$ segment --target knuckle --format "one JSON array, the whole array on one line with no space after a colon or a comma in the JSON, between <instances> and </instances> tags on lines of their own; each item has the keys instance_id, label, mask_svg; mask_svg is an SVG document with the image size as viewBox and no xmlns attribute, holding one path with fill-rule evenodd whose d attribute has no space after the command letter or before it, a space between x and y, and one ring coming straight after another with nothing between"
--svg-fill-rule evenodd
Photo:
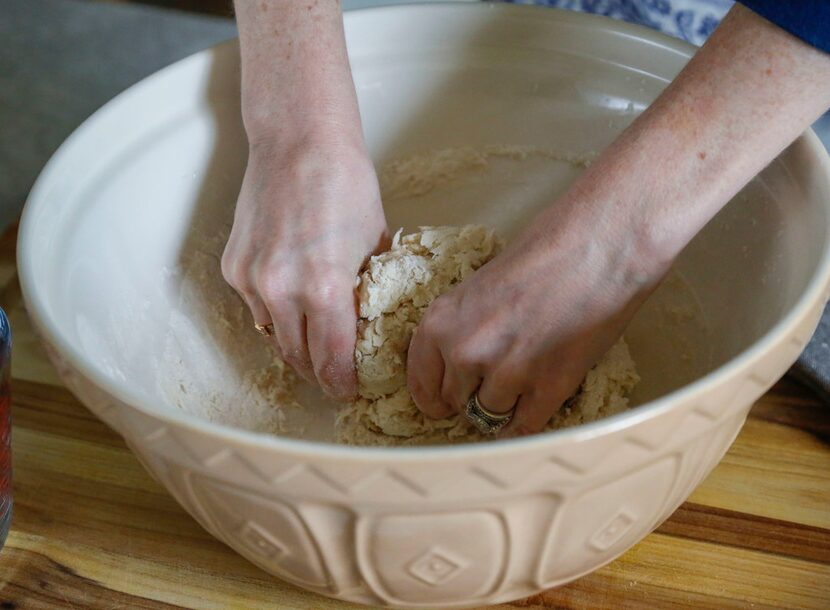
<instances>
[{"instance_id":1,"label":"knuckle","mask_svg":"<svg viewBox=\"0 0 830 610\"><path fill-rule=\"evenodd\" d=\"M486 364L479 350L475 348L473 342L465 341L453 347L448 354L448 360L453 367L461 371L465 372L474 370Z\"/></svg>"},{"instance_id":2,"label":"knuckle","mask_svg":"<svg viewBox=\"0 0 830 610\"><path fill-rule=\"evenodd\" d=\"M418 334L423 338L428 340L437 341L443 334L443 330L440 316L436 315L429 309L418 326Z\"/></svg>"},{"instance_id":3,"label":"knuckle","mask_svg":"<svg viewBox=\"0 0 830 610\"><path fill-rule=\"evenodd\" d=\"M434 299L433 302L428 306L432 311L438 313L443 313L450 307L450 302L446 295L441 295Z\"/></svg>"},{"instance_id":4,"label":"knuckle","mask_svg":"<svg viewBox=\"0 0 830 610\"><path fill-rule=\"evenodd\" d=\"M447 311L445 306L443 305L444 301L439 298L432 303L428 308L425 315L425 320L433 329L440 329L443 325L443 323L447 316Z\"/></svg>"},{"instance_id":5,"label":"knuckle","mask_svg":"<svg viewBox=\"0 0 830 610\"><path fill-rule=\"evenodd\" d=\"M255 285L258 292L265 301L272 303L285 301L290 299L290 293L284 272L278 268L270 267L258 272L255 279Z\"/></svg>"},{"instance_id":6,"label":"knuckle","mask_svg":"<svg viewBox=\"0 0 830 610\"><path fill-rule=\"evenodd\" d=\"M224 251L220 260L220 267L223 277L228 284L233 284L234 279L233 259L227 248Z\"/></svg>"},{"instance_id":7,"label":"knuckle","mask_svg":"<svg viewBox=\"0 0 830 610\"><path fill-rule=\"evenodd\" d=\"M244 274L241 273L241 266L237 261L236 257L226 248L221 258L220 265L221 272L224 279L230 286L238 290L243 287L244 279Z\"/></svg>"},{"instance_id":8,"label":"knuckle","mask_svg":"<svg viewBox=\"0 0 830 610\"><path fill-rule=\"evenodd\" d=\"M345 278L344 274L333 270L317 271L310 276L314 279L306 283L303 295L303 302L311 309L317 311L330 309L341 306L346 302L344 296L352 292L352 282Z\"/></svg>"}]
</instances>

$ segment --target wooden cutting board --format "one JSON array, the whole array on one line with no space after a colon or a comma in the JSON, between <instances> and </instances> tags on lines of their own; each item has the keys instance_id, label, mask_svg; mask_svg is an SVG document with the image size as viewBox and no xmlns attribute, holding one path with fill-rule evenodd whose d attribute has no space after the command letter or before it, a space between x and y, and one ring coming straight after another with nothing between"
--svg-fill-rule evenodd
<instances>
[{"instance_id":1,"label":"wooden cutting board","mask_svg":"<svg viewBox=\"0 0 830 610\"><path fill-rule=\"evenodd\" d=\"M361 607L335 601L298 589L266 574L203 531L141 467L118 436L98 420L63 387L31 332L22 304L14 266L14 231L0 238L0 304L10 315L14 336L13 375L13 445L15 500L13 527L0 557L0 609L229 608L341 609ZM496 607L506 608L805 608L830 609L830 407L785 378L756 404L744 429L720 465L666 523L615 562L571 584L519 602Z\"/></svg>"}]
</instances>

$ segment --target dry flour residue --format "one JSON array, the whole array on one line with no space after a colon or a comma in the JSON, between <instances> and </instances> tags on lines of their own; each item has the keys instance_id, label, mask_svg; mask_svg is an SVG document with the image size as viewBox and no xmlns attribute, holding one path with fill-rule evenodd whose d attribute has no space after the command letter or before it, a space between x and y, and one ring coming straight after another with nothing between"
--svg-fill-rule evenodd
<instances>
[{"instance_id":1,"label":"dry flour residue","mask_svg":"<svg viewBox=\"0 0 830 610\"><path fill-rule=\"evenodd\" d=\"M227 238L227 230L218 235L203 239L196 250L189 253L180 282L179 305L171 313L169 332L157 376L161 393L177 407L184 411L215 422L255 431L297 435L303 432L292 415L302 411L294 396L298 378L292 369L279 360L269 341L256 341L257 336L252 336L250 316L244 304L223 279L220 270L220 256Z\"/></svg>"},{"instance_id":2,"label":"dry flour residue","mask_svg":"<svg viewBox=\"0 0 830 610\"><path fill-rule=\"evenodd\" d=\"M384 201L401 198L408 198L423 195L468 173L485 171L493 159L505 159L520 162L532 157L567 163L580 167L588 167L595 155L562 154L531 146L515 145L489 145L478 148L472 147L462 147L443 149L414 155L391 161L383 166L379 172L378 176Z\"/></svg>"}]
</instances>

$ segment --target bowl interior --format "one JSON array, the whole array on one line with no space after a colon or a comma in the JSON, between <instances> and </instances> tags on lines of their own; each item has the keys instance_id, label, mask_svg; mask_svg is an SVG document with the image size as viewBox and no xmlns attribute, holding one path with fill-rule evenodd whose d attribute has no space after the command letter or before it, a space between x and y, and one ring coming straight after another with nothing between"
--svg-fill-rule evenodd
<instances>
[{"instance_id":1,"label":"bowl interior","mask_svg":"<svg viewBox=\"0 0 830 610\"><path fill-rule=\"evenodd\" d=\"M26 219L28 283L46 318L93 366L160 409L180 409L217 421L256 430L268 429L274 409L263 404L236 409L250 369L267 363L269 355L253 332L242 304L220 278L219 259L245 166L247 146L239 115L238 50L230 43L177 63L120 96L85 124L58 153L33 194ZM350 54L368 145L379 168L394 159L442 149L500 144L533 147L551 154L524 158L494 157L484 170L468 172L425 193L386 198L389 227L410 229L423 224L484 223L510 238L542 207L554 201L581 169L576 161L596 154L657 96L688 58L692 48L639 29L598 18L544 9L450 6L392 7L347 15ZM640 404L684 386L745 351L791 309L816 271L827 237L827 186L803 143L796 143L735 198L683 252L667 281L641 311L626 334L643 380L633 399ZM311 388L303 388L302 399L308 406L307 438L328 439L332 422L330 405Z\"/></svg>"}]
</instances>

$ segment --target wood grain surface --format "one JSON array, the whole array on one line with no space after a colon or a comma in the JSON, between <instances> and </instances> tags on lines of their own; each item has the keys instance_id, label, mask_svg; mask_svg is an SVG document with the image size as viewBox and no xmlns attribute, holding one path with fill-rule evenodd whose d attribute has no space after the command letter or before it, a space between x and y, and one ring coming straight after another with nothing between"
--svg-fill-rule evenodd
<instances>
[{"instance_id":1,"label":"wood grain surface","mask_svg":"<svg viewBox=\"0 0 830 610\"><path fill-rule=\"evenodd\" d=\"M61 384L31 332L21 300L14 268L14 232L0 238L0 303L9 314L14 334L13 397L14 520L6 547L0 554L0 609L230 608L345 609L361 606L334 601L304 591L269 576L203 531L141 467L120 438L89 412ZM558 609L563 608L830 608L830 408L786 377L756 404L745 427L720 465L666 523L615 562L566 586L498 608Z\"/></svg>"}]
</instances>

